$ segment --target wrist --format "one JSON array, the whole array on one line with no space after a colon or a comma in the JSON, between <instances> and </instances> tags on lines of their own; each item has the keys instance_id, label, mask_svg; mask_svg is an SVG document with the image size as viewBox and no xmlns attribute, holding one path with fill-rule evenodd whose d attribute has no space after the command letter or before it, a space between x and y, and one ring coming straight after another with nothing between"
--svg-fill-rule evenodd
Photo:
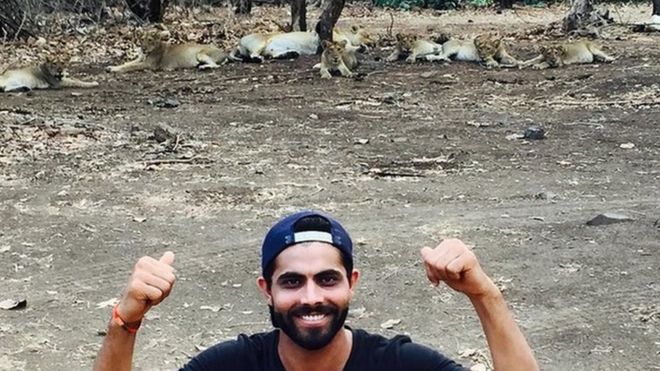
<instances>
[{"instance_id":1,"label":"wrist","mask_svg":"<svg viewBox=\"0 0 660 371\"><path fill-rule=\"evenodd\" d=\"M127 322L123 320L119 312L119 303L113 307L111 322L112 325L115 325L123 328L123 329L131 334L136 334L141 325L142 319L137 321Z\"/></svg>"},{"instance_id":2,"label":"wrist","mask_svg":"<svg viewBox=\"0 0 660 371\"><path fill-rule=\"evenodd\" d=\"M503 300L503 295L494 283L489 279L489 284L482 290L477 293L467 295L473 303L480 302L487 302L495 300Z\"/></svg>"}]
</instances>

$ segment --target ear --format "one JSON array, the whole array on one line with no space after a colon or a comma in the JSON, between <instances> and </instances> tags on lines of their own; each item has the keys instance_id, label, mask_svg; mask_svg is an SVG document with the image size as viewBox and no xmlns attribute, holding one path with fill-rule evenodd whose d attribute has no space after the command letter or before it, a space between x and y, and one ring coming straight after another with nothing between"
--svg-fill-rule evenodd
<instances>
[{"instance_id":1,"label":"ear","mask_svg":"<svg viewBox=\"0 0 660 371\"><path fill-rule=\"evenodd\" d=\"M355 292L355 289L358 283L360 277L360 273L358 270L354 269L351 274L349 278L348 276L350 286L351 294L351 298Z\"/></svg>"},{"instance_id":2,"label":"ear","mask_svg":"<svg viewBox=\"0 0 660 371\"><path fill-rule=\"evenodd\" d=\"M261 276L257 278L257 285L261 293L264 297L266 300L268 305L273 305L272 296L267 284L266 279L262 276Z\"/></svg>"},{"instance_id":3,"label":"ear","mask_svg":"<svg viewBox=\"0 0 660 371\"><path fill-rule=\"evenodd\" d=\"M397 33L395 36L398 41L399 41L403 38L403 34L401 33Z\"/></svg>"},{"instance_id":4,"label":"ear","mask_svg":"<svg viewBox=\"0 0 660 371\"><path fill-rule=\"evenodd\" d=\"M342 47L346 47L347 43L347 40L345 39L341 41L338 44Z\"/></svg>"},{"instance_id":5,"label":"ear","mask_svg":"<svg viewBox=\"0 0 660 371\"><path fill-rule=\"evenodd\" d=\"M324 49L330 48L329 47L333 44L330 41L326 40L322 40L321 44L323 48Z\"/></svg>"}]
</instances>

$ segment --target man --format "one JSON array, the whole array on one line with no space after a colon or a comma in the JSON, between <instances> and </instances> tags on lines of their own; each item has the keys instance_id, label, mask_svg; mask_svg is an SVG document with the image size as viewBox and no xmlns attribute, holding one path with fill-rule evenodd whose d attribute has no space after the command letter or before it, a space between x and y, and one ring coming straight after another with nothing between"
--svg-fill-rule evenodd
<instances>
[{"instance_id":1,"label":"man","mask_svg":"<svg viewBox=\"0 0 660 371\"><path fill-rule=\"evenodd\" d=\"M276 330L251 336L240 335L237 340L220 343L202 352L181 369L185 371L219 370L238 371L363 371L465 370L433 349L410 342L409 337L399 336L391 339L343 326L360 273L353 268L352 243L347 231L333 217L314 211L301 211L281 219L267 233L262 246L262 274L256 282L270 309L271 319ZM537 371L538 367L531 350L509 311L501 293L481 268L474 254L459 239L444 240L435 248L423 247L421 253L428 279L435 285L443 281L452 288L467 295L480 318L492 356L496 371ZM130 370L136 333L146 312L169 295L175 280L173 252L167 252L158 260L145 256L137 262L126 289L114 310L107 335L97 357L94 370Z\"/></svg>"}]
</instances>

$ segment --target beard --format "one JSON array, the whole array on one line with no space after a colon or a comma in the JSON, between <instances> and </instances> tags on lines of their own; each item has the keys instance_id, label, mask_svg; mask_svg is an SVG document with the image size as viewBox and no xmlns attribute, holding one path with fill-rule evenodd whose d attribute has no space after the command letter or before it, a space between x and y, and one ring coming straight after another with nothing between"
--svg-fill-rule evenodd
<instances>
[{"instance_id":1,"label":"beard","mask_svg":"<svg viewBox=\"0 0 660 371\"><path fill-rule=\"evenodd\" d=\"M282 331L297 345L307 350L317 350L322 348L329 344L338 332L343 328L348 312L348 307L344 308L340 308L330 305L319 305L314 307L309 305L305 305L297 306L285 313L277 312L272 305L269 306L271 321L274 327L278 328ZM330 323L327 327L323 327L310 329L302 329L295 325L295 318L313 313L326 315L331 318Z\"/></svg>"}]
</instances>

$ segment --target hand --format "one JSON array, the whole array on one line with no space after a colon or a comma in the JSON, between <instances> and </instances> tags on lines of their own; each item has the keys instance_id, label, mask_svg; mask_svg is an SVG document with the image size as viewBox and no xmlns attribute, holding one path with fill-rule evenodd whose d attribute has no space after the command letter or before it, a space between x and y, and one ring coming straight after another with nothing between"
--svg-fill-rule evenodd
<instances>
[{"instance_id":1,"label":"hand","mask_svg":"<svg viewBox=\"0 0 660 371\"><path fill-rule=\"evenodd\" d=\"M140 321L151 307L157 305L168 296L174 284L175 280L174 269L172 265L174 262L174 254L168 251L158 260L147 256L140 258L136 264L130 277L129 282L122 295L117 309L119 316L124 322L129 323Z\"/></svg>"},{"instance_id":2,"label":"hand","mask_svg":"<svg viewBox=\"0 0 660 371\"><path fill-rule=\"evenodd\" d=\"M476 297L498 292L497 288L492 281L485 273L480 266L475 255L463 242L458 239L448 239L441 242L436 248L425 247L420 250L428 279L436 286L442 281L455 290L463 293L470 297Z\"/></svg>"}]
</instances>

